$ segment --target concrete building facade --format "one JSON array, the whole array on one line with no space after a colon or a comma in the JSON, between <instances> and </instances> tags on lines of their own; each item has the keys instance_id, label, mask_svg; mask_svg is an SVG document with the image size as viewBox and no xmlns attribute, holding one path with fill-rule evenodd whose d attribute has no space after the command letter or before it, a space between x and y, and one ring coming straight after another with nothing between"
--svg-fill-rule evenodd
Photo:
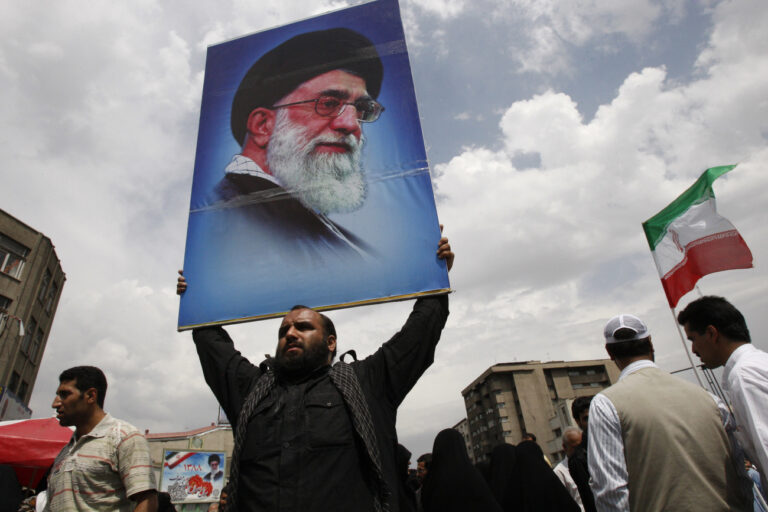
<instances>
[{"instance_id":1,"label":"concrete building facade","mask_svg":"<svg viewBox=\"0 0 768 512\"><path fill-rule=\"evenodd\" d=\"M519 444L525 432L534 434L540 447L553 463L562 459L561 435L566 426L575 425L570 412L570 403L577 397L594 395L618 381L619 370L609 358L600 360L540 362L502 363L490 367L462 391L467 412L467 423L474 462L487 460L493 448L500 443Z\"/></svg>"},{"instance_id":2,"label":"concrete building facade","mask_svg":"<svg viewBox=\"0 0 768 512\"><path fill-rule=\"evenodd\" d=\"M464 440L470 460L474 460L473 445L471 435L469 428L468 420L464 418L452 427L460 433L464 439Z\"/></svg>"},{"instance_id":3,"label":"concrete building facade","mask_svg":"<svg viewBox=\"0 0 768 512\"><path fill-rule=\"evenodd\" d=\"M14 406L7 406L15 401L24 408L28 406L66 277L50 239L4 211L0 209L0 385L2 392L0 403L0 419L12 419Z\"/></svg>"}]
</instances>

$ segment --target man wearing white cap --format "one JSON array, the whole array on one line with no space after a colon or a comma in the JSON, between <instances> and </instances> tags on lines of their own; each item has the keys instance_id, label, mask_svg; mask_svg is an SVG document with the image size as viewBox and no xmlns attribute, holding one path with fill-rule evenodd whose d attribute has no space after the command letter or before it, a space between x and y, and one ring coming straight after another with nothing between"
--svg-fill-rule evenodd
<instances>
[{"instance_id":1,"label":"man wearing white cap","mask_svg":"<svg viewBox=\"0 0 768 512\"><path fill-rule=\"evenodd\" d=\"M591 484L598 511L710 511L751 510L748 487L744 485L724 425L730 419L727 410L721 410L716 399L701 388L663 372L654 363L654 352L649 331L641 319L625 313L610 320L604 330L606 351L621 371L618 382L595 396L590 405L588 455Z\"/></svg>"}]
</instances>

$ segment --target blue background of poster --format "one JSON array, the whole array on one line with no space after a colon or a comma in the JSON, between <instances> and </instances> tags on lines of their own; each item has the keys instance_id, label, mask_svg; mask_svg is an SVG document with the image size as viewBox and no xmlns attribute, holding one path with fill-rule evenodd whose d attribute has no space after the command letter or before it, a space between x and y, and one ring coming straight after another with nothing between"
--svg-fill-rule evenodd
<instances>
[{"instance_id":1,"label":"blue background of poster","mask_svg":"<svg viewBox=\"0 0 768 512\"><path fill-rule=\"evenodd\" d=\"M378 0L213 46L208 49L188 229L184 271L189 286L180 303L179 329L205 324L228 323L278 315L297 303L312 307L329 308L367 301L387 300L418 293L446 290L449 286L445 264L435 256L440 234L398 3L392 0ZM346 261L307 261L300 265L288 264L282 255L271 252L268 243L243 236L238 247L220 243L220 236L233 236L222 223L221 211L206 209L206 199L224 175L224 168L241 149L230 132L230 111L233 97L244 74L261 55L298 34L337 27L349 28L363 34L375 44L384 68L382 88L377 100L387 108L378 121L362 125L367 143L363 151L363 164L368 184L368 195L363 207L353 213L328 215L334 222L362 238L375 249L375 258L361 263Z\"/></svg>"}]
</instances>

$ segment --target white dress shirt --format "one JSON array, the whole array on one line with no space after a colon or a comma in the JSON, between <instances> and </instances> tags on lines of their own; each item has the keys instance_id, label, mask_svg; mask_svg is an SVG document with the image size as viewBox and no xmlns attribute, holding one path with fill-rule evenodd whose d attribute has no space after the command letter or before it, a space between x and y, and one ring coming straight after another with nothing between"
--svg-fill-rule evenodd
<instances>
[{"instance_id":1,"label":"white dress shirt","mask_svg":"<svg viewBox=\"0 0 768 512\"><path fill-rule=\"evenodd\" d=\"M621 427L618 414L612 402L600 392L591 400L589 417L588 457L590 484L595 500L597 510L601 512L629 512L628 476ZM725 404L714 395L710 394L720 412L722 422L730 438L734 429L733 420ZM658 366L650 360L640 360L632 363L623 369L619 376L619 380L643 368Z\"/></svg>"},{"instance_id":2,"label":"white dress shirt","mask_svg":"<svg viewBox=\"0 0 768 512\"><path fill-rule=\"evenodd\" d=\"M578 505L582 512L584 512L584 508L579 493L578 488L570 473L568 466L568 457L566 456L562 461L553 468L554 473L563 484L571 496Z\"/></svg>"},{"instance_id":3,"label":"white dress shirt","mask_svg":"<svg viewBox=\"0 0 768 512\"><path fill-rule=\"evenodd\" d=\"M732 404L737 427L736 436L750 460L759 468L764 489L768 488L766 476L768 472L768 353L760 350L749 343L741 346L732 353L725 365L722 378L722 386Z\"/></svg>"}]
</instances>

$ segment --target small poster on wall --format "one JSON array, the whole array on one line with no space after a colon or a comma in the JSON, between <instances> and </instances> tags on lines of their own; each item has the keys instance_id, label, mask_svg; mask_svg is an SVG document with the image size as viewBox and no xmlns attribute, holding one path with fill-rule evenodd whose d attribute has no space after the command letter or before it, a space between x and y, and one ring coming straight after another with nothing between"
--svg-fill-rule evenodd
<instances>
[{"instance_id":1,"label":"small poster on wall","mask_svg":"<svg viewBox=\"0 0 768 512\"><path fill-rule=\"evenodd\" d=\"M160 491L169 493L172 503L203 503L218 502L225 480L224 475L226 456L224 452L190 451L180 451L164 450L164 460L161 477Z\"/></svg>"}]
</instances>

